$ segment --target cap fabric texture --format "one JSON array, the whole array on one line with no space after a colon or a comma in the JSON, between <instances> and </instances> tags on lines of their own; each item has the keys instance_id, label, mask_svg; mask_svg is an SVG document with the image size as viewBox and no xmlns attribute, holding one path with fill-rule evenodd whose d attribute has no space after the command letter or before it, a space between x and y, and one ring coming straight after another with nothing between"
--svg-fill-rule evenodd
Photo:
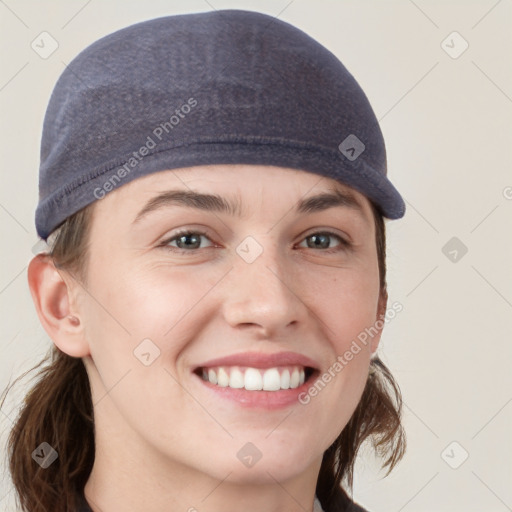
<instances>
[{"instance_id":1,"label":"cap fabric texture","mask_svg":"<svg viewBox=\"0 0 512 512\"><path fill-rule=\"evenodd\" d=\"M405 202L387 177L385 144L378 122L365 93L337 57L301 30L272 16L241 10L221 10L209 12L162 17L132 25L100 39L83 50L65 69L54 88L44 119L39 180L39 201L36 211L36 232L44 239L69 216L133 179L159 171L209 164L248 164L281 166L311 172L337 180L356 189L373 201L387 218L396 219L404 216Z\"/></svg>"}]
</instances>

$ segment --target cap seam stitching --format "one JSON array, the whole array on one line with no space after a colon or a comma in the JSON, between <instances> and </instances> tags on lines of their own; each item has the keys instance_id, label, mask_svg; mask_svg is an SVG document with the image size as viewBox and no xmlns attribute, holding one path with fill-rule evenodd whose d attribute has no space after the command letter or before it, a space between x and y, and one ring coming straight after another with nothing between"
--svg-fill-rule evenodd
<instances>
[{"instance_id":1,"label":"cap seam stitching","mask_svg":"<svg viewBox=\"0 0 512 512\"><path fill-rule=\"evenodd\" d=\"M300 141L291 141L288 139L282 139L287 141L286 145L277 138L264 138L258 139L249 137L246 139L239 138L233 139L220 140L217 138L211 140L197 139L190 142L184 142L166 147L148 154L142 158L145 159L174 149L198 144L202 145L211 144L244 144L273 145L281 147L312 149L325 154L336 155L336 152L329 148L314 144L307 143ZM60 190L60 194L56 197L55 193L47 197L47 200L53 199L59 201L68 194L85 184L117 168L120 168L127 164L129 159L135 157L131 156L126 156L110 164L105 168L99 168L77 178L74 182L67 184ZM361 160L354 164L350 161L353 170L358 170L362 162L365 167L373 168ZM374 172L381 174L378 170ZM340 152L339 156L342 156Z\"/></svg>"}]
</instances>

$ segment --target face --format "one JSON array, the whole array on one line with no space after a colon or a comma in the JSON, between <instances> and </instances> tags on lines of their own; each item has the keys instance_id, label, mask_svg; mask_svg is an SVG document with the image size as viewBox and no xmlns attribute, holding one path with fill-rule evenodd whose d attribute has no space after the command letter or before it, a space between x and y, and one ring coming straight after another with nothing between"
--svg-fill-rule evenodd
<instances>
[{"instance_id":1,"label":"face","mask_svg":"<svg viewBox=\"0 0 512 512\"><path fill-rule=\"evenodd\" d=\"M358 336L379 319L379 278L374 224L370 203L362 194L331 179L302 171L268 166L218 165L159 172L133 181L108 194L95 204L87 274L87 291L80 299L80 315L91 356L84 359L91 380L96 423L115 436L170 468L179 466L223 480L230 471L232 481L249 482L281 481L320 465L323 452L335 440L354 412L366 382L371 353L377 348L378 336L352 353L350 360L344 356ZM343 201L307 200L319 194L337 195ZM221 200L192 197L192 193L220 196ZM237 204L231 209L221 209L221 204Z\"/></svg>"}]
</instances>

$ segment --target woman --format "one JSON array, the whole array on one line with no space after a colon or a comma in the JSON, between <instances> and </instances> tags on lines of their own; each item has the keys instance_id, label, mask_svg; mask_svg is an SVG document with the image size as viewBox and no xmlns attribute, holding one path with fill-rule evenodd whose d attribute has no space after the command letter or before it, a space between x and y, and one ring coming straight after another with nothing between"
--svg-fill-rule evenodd
<instances>
[{"instance_id":1,"label":"woman","mask_svg":"<svg viewBox=\"0 0 512 512\"><path fill-rule=\"evenodd\" d=\"M349 499L355 458L362 442L369 440L390 471L404 454L405 438L400 421L401 398L398 386L376 354L387 312L384 218L397 219L405 213L404 201L386 176L386 152L380 128L366 96L352 76L332 53L295 27L260 13L229 10L159 18L134 25L96 41L71 62L54 89L44 121L36 227L50 249L32 259L27 276L39 319L53 342L51 361L27 397L9 441L10 469L23 511L160 511L177 510L326 511L364 510Z\"/></svg>"}]
</instances>

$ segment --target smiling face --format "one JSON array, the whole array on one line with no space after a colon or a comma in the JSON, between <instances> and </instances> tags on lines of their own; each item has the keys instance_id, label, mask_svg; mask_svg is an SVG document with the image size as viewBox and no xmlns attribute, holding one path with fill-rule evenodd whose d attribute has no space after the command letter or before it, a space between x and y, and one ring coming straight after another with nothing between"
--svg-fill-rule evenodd
<instances>
[{"instance_id":1,"label":"smiling face","mask_svg":"<svg viewBox=\"0 0 512 512\"><path fill-rule=\"evenodd\" d=\"M84 358L93 390L98 458L112 450L129 464L194 471L234 482L278 482L309 472L317 475L323 454L348 422L363 392L371 354L377 347L378 335L358 352L306 405L297 400L298 391L307 391L348 350L357 336L379 318L379 278L374 221L369 201L362 194L329 178L301 171L268 166L220 165L160 172L127 183L95 204L91 231L87 275L87 289L78 302L89 357ZM272 390L245 390L263 385ZM311 198L320 194L330 194L330 198Z\"/></svg>"}]
</instances>

